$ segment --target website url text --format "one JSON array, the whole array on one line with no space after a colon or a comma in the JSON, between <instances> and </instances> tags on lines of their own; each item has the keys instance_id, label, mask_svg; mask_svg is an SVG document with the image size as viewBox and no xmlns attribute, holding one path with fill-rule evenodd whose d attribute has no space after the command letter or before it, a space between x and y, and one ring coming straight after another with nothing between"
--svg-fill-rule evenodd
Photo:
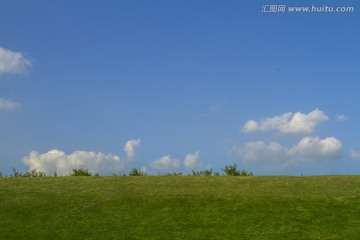
<instances>
[{"instance_id":1,"label":"website url text","mask_svg":"<svg viewBox=\"0 0 360 240\"><path fill-rule=\"evenodd\" d=\"M355 7L351 6L329 6L325 5L319 6L311 5L313 6L296 6L276 5L262 5L261 12L266 13L283 13L287 12L296 13L350 13L355 11Z\"/></svg>"}]
</instances>

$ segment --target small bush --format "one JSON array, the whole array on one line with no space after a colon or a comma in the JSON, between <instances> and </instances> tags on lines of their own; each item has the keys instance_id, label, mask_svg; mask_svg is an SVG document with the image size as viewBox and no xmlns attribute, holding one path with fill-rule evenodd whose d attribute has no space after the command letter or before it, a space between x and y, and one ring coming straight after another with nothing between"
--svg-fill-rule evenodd
<instances>
[{"instance_id":1,"label":"small bush","mask_svg":"<svg viewBox=\"0 0 360 240\"><path fill-rule=\"evenodd\" d=\"M134 168L129 172L129 176L147 176L146 172L143 171L139 168Z\"/></svg>"},{"instance_id":2,"label":"small bush","mask_svg":"<svg viewBox=\"0 0 360 240\"><path fill-rule=\"evenodd\" d=\"M248 172L245 170L244 169L240 171L241 170L237 170L237 165L234 163L233 165L229 165L225 166L225 168L221 170L224 171L227 176L253 176L253 174L252 172Z\"/></svg>"},{"instance_id":3,"label":"small bush","mask_svg":"<svg viewBox=\"0 0 360 240\"><path fill-rule=\"evenodd\" d=\"M198 171L194 171L193 169L192 174L194 176L207 176L218 175L216 174L218 173L214 174L212 168L207 169Z\"/></svg>"},{"instance_id":4,"label":"small bush","mask_svg":"<svg viewBox=\"0 0 360 240\"><path fill-rule=\"evenodd\" d=\"M46 176L45 172L35 170L37 169L32 169L34 170L31 170L27 172L26 171L23 175L23 177L46 177L47 175Z\"/></svg>"},{"instance_id":5,"label":"small bush","mask_svg":"<svg viewBox=\"0 0 360 240\"><path fill-rule=\"evenodd\" d=\"M247 171L243 169L242 171L241 169L240 176L253 176L253 173L251 172L247 172Z\"/></svg>"},{"instance_id":6,"label":"small bush","mask_svg":"<svg viewBox=\"0 0 360 240\"><path fill-rule=\"evenodd\" d=\"M80 168L81 169L73 169L73 174L72 172L71 176L92 176L92 175L91 171L90 173L88 169L84 169Z\"/></svg>"},{"instance_id":7,"label":"small bush","mask_svg":"<svg viewBox=\"0 0 360 240\"><path fill-rule=\"evenodd\" d=\"M171 173L169 172L162 175L163 176L181 176L184 174L181 172L175 172ZM162 174L158 173L159 176L162 176L160 175Z\"/></svg>"}]
</instances>

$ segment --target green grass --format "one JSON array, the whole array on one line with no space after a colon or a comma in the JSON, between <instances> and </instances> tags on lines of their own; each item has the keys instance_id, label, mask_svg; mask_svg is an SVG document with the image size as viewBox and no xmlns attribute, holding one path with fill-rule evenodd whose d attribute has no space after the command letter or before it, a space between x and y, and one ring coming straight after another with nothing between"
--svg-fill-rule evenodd
<instances>
[{"instance_id":1,"label":"green grass","mask_svg":"<svg viewBox=\"0 0 360 240\"><path fill-rule=\"evenodd\" d=\"M360 176L283 177L204 177L170 176L168 177L71 177L27 178L0 178L0 239L171 239L360 239Z\"/></svg>"}]
</instances>

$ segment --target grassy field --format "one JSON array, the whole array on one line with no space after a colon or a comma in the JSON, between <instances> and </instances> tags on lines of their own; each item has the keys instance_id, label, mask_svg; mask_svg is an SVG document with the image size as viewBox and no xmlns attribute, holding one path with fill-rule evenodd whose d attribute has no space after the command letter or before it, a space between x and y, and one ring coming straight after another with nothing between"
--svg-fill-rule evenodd
<instances>
[{"instance_id":1,"label":"grassy field","mask_svg":"<svg viewBox=\"0 0 360 240\"><path fill-rule=\"evenodd\" d=\"M360 176L283 177L204 177L170 176L168 177L71 177L27 178L0 178L0 239L171 239L360 239Z\"/></svg>"}]
</instances>

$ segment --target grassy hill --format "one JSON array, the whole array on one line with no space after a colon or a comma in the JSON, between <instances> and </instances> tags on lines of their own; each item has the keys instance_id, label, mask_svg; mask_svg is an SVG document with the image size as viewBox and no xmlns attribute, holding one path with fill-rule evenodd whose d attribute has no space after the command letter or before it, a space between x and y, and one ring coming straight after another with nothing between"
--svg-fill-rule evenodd
<instances>
[{"instance_id":1,"label":"grassy hill","mask_svg":"<svg viewBox=\"0 0 360 240\"><path fill-rule=\"evenodd\" d=\"M157 177L64 177L32 178L0 178L0 239L360 239L360 176L280 177L195 177L181 176Z\"/></svg>"}]
</instances>

